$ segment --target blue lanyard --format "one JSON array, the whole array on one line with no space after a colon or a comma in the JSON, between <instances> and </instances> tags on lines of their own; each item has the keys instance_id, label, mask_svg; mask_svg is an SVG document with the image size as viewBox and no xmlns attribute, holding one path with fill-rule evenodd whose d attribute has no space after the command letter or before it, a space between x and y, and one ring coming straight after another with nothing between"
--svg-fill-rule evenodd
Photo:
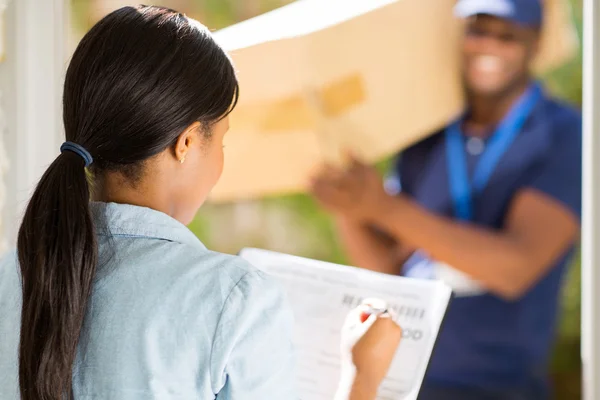
<instances>
[{"instance_id":1,"label":"blue lanyard","mask_svg":"<svg viewBox=\"0 0 600 400\"><path fill-rule=\"evenodd\" d=\"M514 105L490 138L486 149L479 159L474 172L472 186L469 179L462 132L461 127L462 118L448 127L445 132L446 142L446 152L448 167L450 192L453 201L455 217L464 221L470 221L473 217L472 195L481 193L488 183L498 163L522 129L526 121L542 94L541 86L534 84L527 91Z\"/></svg>"}]
</instances>

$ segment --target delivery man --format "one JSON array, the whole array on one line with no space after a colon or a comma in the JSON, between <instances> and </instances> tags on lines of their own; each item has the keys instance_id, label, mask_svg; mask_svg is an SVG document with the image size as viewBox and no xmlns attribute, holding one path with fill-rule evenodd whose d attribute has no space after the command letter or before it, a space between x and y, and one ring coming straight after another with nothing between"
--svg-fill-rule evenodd
<instances>
[{"instance_id":1,"label":"delivery man","mask_svg":"<svg viewBox=\"0 0 600 400\"><path fill-rule=\"evenodd\" d=\"M431 279L444 279L454 287L456 295L446 317L420 398L426 400L546 399L550 396L546 379L549 355L553 339L561 280L579 235L581 206L581 117L579 112L550 97L532 77L531 68L538 48L543 11L540 0L458 0L456 13L466 19L466 30L462 44L463 78L468 104L464 114L440 131L407 149L398 157L394 170L395 179L388 181L387 191L376 171L356 160L348 170L327 167L315 178L313 192L321 204L335 216L341 237L354 264L379 272Z\"/></svg>"}]
</instances>

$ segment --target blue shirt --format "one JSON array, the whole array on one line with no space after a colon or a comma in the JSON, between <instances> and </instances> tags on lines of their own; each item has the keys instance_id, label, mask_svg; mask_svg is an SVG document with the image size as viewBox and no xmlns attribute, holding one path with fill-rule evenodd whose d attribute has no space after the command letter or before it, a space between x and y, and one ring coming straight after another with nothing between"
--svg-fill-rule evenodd
<instances>
[{"instance_id":1,"label":"blue shirt","mask_svg":"<svg viewBox=\"0 0 600 400\"><path fill-rule=\"evenodd\" d=\"M543 387L556 321L557 308L562 275L572 252L571 248L567 253L560 257L545 276L519 300L507 301L491 293L454 299L449 309L428 371L427 382L436 385L498 388ZM581 170L582 156L581 117L579 112L544 95L536 105L519 134L501 159L484 190L473 197L473 223L493 229L502 229L512 200L519 191L528 188L535 189L556 200L576 216L581 217ZM439 132L402 152L396 163L394 173L398 180L388 182L390 188L396 187L426 208L439 215L454 217L453 201L450 194L444 132ZM404 275L424 276L423 265L411 263L404 266ZM466 152L468 170L471 175L480 157Z\"/></svg>"},{"instance_id":2,"label":"blue shirt","mask_svg":"<svg viewBox=\"0 0 600 400\"><path fill-rule=\"evenodd\" d=\"M73 388L76 399L217 399L222 400L239 399L255 400L295 398L292 343L292 317L281 289L268 277L240 258L210 251L183 225L166 215L149 209L126 205L94 203L92 207L99 237L100 263L80 338L73 374ZM13 253L0 264L0 398L6 400L19 399L17 359L21 305L21 289L16 258Z\"/></svg>"}]
</instances>

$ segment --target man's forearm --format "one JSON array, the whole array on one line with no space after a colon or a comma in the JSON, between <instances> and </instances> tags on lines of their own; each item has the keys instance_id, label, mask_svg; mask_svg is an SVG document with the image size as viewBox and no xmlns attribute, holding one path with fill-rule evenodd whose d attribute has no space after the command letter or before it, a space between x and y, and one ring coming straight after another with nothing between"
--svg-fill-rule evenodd
<instances>
[{"instance_id":1,"label":"man's forearm","mask_svg":"<svg viewBox=\"0 0 600 400\"><path fill-rule=\"evenodd\" d=\"M376 233L368 227L346 218L338 217L336 220L337 227L345 249L350 258L353 265L363 268L379 272L390 274L399 274L400 270L398 260L394 253L397 246L396 242L390 239Z\"/></svg>"},{"instance_id":2,"label":"man's forearm","mask_svg":"<svg viewBox=\"0 0 600 400\"><path fill-rule=\"evenodd\" d=\"M408 199L402 198L389 198L379 214L374 216L374 223L378 224L395 237L415 247L423 249L434 259L445 263L465 273L484 284L488 289L508 298L519 296L523 289L519 282L527 282L528 278L527 274L532 270L526 249L518 242L498 232L434 215Z\"/></svg>"}]
</instances>

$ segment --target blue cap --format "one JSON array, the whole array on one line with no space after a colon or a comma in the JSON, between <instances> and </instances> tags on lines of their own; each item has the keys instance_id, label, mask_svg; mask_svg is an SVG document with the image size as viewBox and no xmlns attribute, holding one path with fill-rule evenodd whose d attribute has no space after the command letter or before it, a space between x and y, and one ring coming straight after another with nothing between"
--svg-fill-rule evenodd
<instances>
[{"instance_id":1,"label":"blue cap","mask_svg":"<svg viewBox=\"0 0 600 400\"><path fill-rule=\"evenodd\" d=\"M466 18L482 14L489 15L508 20L521 25L531 27L539 27L542 25L543 15L541 0L458 0L454 10L457 17Z\"/></svg>"}]
</instances>

